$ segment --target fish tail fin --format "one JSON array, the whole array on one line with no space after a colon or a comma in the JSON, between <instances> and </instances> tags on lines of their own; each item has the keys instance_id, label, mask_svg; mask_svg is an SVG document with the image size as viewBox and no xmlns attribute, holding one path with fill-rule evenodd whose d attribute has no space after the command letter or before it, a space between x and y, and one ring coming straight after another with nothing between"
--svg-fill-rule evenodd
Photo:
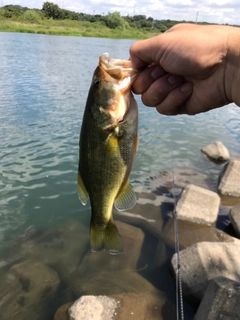
<instances>
[{"instance_id":1,"label":"fish tail fin","mask_svg":"<svg viewBox=\"0 0 240 320\"><path fill-rule=\"evenodd\" d=\"M90 234L90 240L91 248L92 252L96 252L100 251L104 249L110 253L111 254L118 254L122 252L123 250L123 244L120 235L116 226L112 220L109 220L109 221L105 227L94 225L91 221Z\"/></svg>"}]
</instances>

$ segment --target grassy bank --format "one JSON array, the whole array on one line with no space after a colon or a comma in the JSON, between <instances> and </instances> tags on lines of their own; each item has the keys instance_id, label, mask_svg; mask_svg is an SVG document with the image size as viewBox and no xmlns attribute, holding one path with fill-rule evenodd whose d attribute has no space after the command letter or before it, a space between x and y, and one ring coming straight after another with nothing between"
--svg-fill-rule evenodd
<instances>
[{"instance_id":1,"label":"grassy bank","mask_svg":"<svg viewBox=\"0 0 240 320\"><path fill-rule=\"evenodd\" d=\"M65 20L60 20L46 19L42 20L38 23L29 23L25 21L21 21L16 19L4 19L2 16L0 19L0 31L5 32L15 32L32 33L41 34L58 35L73 36L96 37L103 37L121 39L142 39L151 37L159 33L157 33L150 29L139 29L130 27L123 30L117 29L111 29L105 26L98 22L81 21Z\"/></svg>"}]
</instances>

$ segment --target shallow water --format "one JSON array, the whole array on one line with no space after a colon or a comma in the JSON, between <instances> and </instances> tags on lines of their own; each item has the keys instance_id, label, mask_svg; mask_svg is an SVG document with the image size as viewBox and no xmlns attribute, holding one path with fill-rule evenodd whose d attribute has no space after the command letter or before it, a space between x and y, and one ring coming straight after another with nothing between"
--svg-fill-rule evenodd
<instances>
[{"instance_id":1,"label":"shallow water","mask_svg":"<svg viewBox=\"0 0 240 320\"><path fill-rule=\"evenodd\" d=\"M61 247L61 236L65 242L69 234L65 231L73 232L73 237L69 241L71 250L74 242L83 256L88 250L88 230L90 206L83 207L79 202L76 191L76 177L78 161L78 142L82 116L93 71L98 63L98 56L104 52L109 52L110 57L128 59L128 50L133 40L120 40L53 36L13 33L0 33L0 188L0 269L3 274L14 262L24 260L23 256L33 259L33 255L25 255L29 247L34 246L35 259L41 259L42 243L54 241ZM137 95L139 106L139 147L131 176L131 180L137 192L141 194L158 189L160 194L169 192L169 182L160 174L164 172L181 172L185 170L199 174L196 178L200 185L204 179L211 190L216 190L218 176L222 166L212 163L199 151L202 147L217 140L222 141L229 150L233 158L239 157L240 131L240 109L233 104L217 110L191 117L187 116L167 117L158 114L154 109L144 107ZM169 272L169 259L174 251L172 247L166 246L162 254L161 271L165 276L159 279L159 268L155 268L153 262L151 272L143 267L143 263L151 264L149 253L154 254L157 247L156 237L149 231L147 224L131 221L131 224L142 228L147 236L140 260L140 273L169 298L163 313L164 319L169 319L167 310L174 305L174 281ZM78 293L71 291L71 285L65 285L62 281L55 300L51 307L46 307L51 315L58 306L76 297ZM49 264L53 266L58 254L54 248ZM218 227L223 228L229 223L225 214ZM72 231L71 223L79 225L80 235ZM186 304L186 311L191 320L194 309ZM172 209L172 196L170 196L167 212ZM64 278L64 266L61 272L61 279Z\"/></svg>"}]
</instances>

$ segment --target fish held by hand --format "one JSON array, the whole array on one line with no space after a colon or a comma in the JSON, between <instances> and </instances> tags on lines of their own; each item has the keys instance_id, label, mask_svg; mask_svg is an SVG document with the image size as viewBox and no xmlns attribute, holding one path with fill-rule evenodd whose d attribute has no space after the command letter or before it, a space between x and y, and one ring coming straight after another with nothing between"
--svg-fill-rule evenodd
<instances>
[{"instance_id":1,"label":"fish held by hand","mask_svg":"<svg viewBox=\"0 0 240 320\"><path fill-rule=\"evenodd\" d=\"M123 243L112 217L113 204L117 210L122 211L132 208L136 202L136 196L128 179L132 168L134 158L137 148L138 140L137 136L138 124L138 107L131 91L131 86L139 71L132 68L131 62L127 60L113 59L109 58L107 54L102 54L99 59L99 64L94 72L86 104L82 124L79 145L78 190L79 200L85 205L90 197L91 209L90 238L91 248L93 252L100 251L104 249L113 254L117 254L123 252Z\"/></svg>"}]
</instances>

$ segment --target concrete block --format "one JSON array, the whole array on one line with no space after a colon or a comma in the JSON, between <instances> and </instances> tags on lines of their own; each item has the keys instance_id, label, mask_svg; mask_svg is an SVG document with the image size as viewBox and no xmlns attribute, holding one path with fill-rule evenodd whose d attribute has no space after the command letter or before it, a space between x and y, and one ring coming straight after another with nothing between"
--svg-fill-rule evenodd
<instances>
[{"instance_id":1,"label":"concrete block","mask_svg":"<svg viewBox=\"0 0 240 320\"><path fill-rule=\"evenodd\" d=\"M238 237L240 238L240 204L235 206L230 210L229 215L229 217L233 226L234 229Z\"/></svg>"},{"instance_id":2,"label":"concrete block","mask_svg":"<svg viewBox=\"0 0 240 320\"><path fill-rule=\"evenodd\" d=\"M222 172L220 175L219 179L220 183L219 182L218 190L221 194L226 195L237 197L240 197L240 161L238 160L234 160L225 165Z\"/></svg>"},{"instance_id":3,"label":"concrete block","mask_svg":"<svg viewBox=\"0 0 240 320\"><path fill-rule=\"evenodd\" d=\"M212 143L201 149L201 151L207 155L210 158L217 161L226 161L230 159L230 155L228 149L219 141L215 141L217 142Z\"/></svg>"},{"instance_id":4,"label":"concrete block","mask_svg":"<svg viewBox=\"0 0 240 320\"><path fill-rule=\"evenodd\" d=\"M211 280L201 303L193 320L208 320L225 319L229 319L240 320L240 283L233 281L229 279L220 277L215 279Z\"/></svg>"},{"instance_id":5,"label":"concrete block","mask_svg":"<svg viewBox=\"0 0 240 320\"><path fill-rule=\"evenodd\" d=\"M181 271L181 275L183 287L183 291L185 295L196 300L201 300L208 286L210 280L216 277L224 277L240 282L240 242L225 243L201 242L180 251ZM176 275L177 269L177 257L175 253L171 261L173 269Z\"/></svg>"},{"instance_id":6,"label":"concrete block","mask_svg":"<svg viewBox=\"0 0 240 320\"><path fill-rule=\"evenodd\" d=\"M178 218L182 220L191 221L196 223L211 224L215 223L218 215L220 203L220 198L217 193L208 190L191 184L186 186L183 190L181 195L177 203L176 210L177 210Z\"/></svg>"}]
</instances>

